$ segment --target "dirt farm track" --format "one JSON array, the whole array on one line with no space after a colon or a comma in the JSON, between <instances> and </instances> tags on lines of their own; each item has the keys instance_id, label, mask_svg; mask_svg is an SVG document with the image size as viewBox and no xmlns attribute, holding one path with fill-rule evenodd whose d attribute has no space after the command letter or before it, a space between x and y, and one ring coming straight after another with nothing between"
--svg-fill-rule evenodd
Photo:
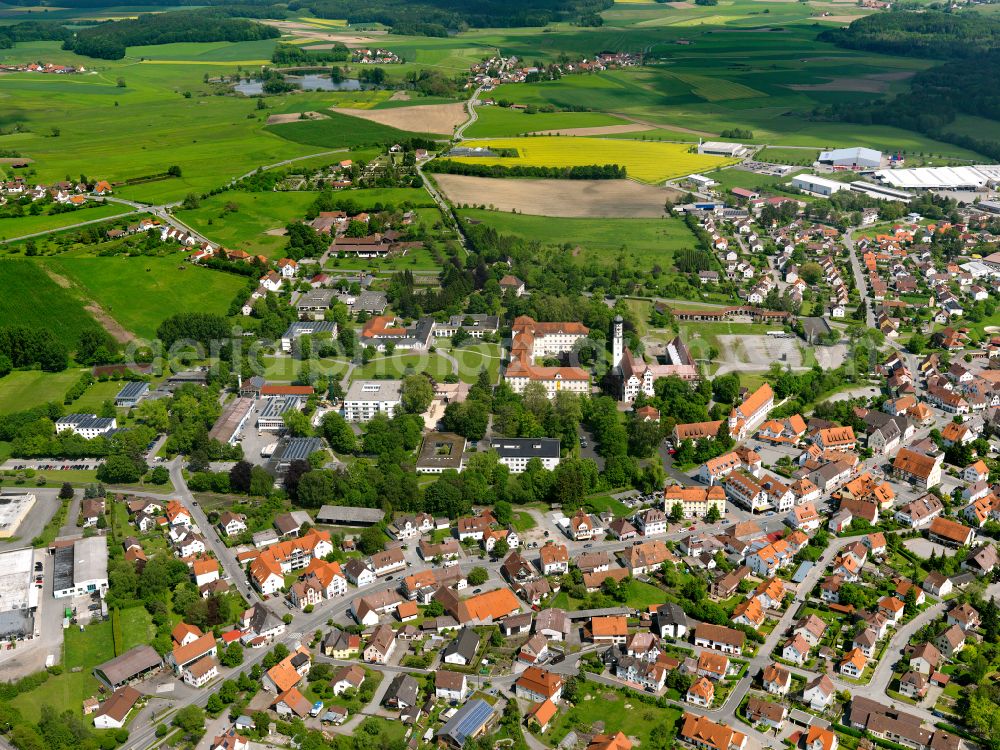
<instances>
[{"instance_id":1,"label":"dirt farm track","mask_svg":"<svg viewBox=\"0 0 1000 750\"><path fill-rule=\"evenodd\" d=\"M501 179L435 173L434 178L447 197L458 206L487 206L502 211L514 210L526 214L573 218L583 217L626 218L657 218L664 215L664 205L667 199L678 195L675 191L626 180L581 180Z\"/></svg>"}]
</instances>

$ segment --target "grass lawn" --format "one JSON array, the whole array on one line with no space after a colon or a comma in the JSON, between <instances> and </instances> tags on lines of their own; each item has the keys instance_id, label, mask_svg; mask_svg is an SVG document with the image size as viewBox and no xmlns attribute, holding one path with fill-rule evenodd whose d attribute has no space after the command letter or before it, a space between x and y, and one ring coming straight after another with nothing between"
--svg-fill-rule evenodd
<instances>
[{"instance_id":1,"label":"grass lawn","mask_svg":"<svg viewBox=\"0 0 1000 750\"><path fill-rule=\"evenodd\" d=\"M59 487L62 483L67 482L78 486L96 482L96 470L46 470L38 471L35 477L26 480L22 483L31 486L44 484L51 487ZM17 482L13 478L3 477L1 483L5 486L16 486ZM58 465L65 465L60 461ZM44 482L40 481L44 478Z\"/></svg>"},{"instance_id":2,"label":"grass lawn","mask_svg":"<svg viewBox=\"0 0 1000 750\"><path fill-rule=\"evenodd\" d=\"M351 377L352 381L368 379L393 378L400 378L413 372L424 372L437 380L441 380L453 373L452 364L439 354L427 352L394 354L390 356L381 356L355 369Z\"/></svg>"},{"instance_id":3,"label":"grass lawn","mask_svg":"<svg viewBox=\"0 0 1000 750\"><path fill-rule=\"evenodd\" d=\"M95 300L126 329L141 337L153 338L160 323L172 314L183 312L204 312L225 315L236 294L245 288L246 279L236 275L193 266L180 253L163 257L55 258L43 261L58 273L78 284L83 294Z\"/></svg>"},{"instance_id":4,"label":"grass lawn","mask_svg":"<svg viewBox=\"0 0 1000 750\"><path fill-rule=\"evenodd\" d=\"M656 586L641 581L633 580L629 587L629 596L626 602L626 606L641 611L645 611L652 605L657 605L665 603L667 599L665 592Z\"/></svg>"},{"instance_id":5,"label":"grass lawn","mask_svg":"<svg viewBox=\"0 0 1000 750\"><path fill-rule=\"evenodd\" d=\"M556 256L546 253L547 262L561 262L596 263L617 268L637 267L647 270L655 264L667 269L673 265L673 251L694 246L694 237L682 220L676 218L648 219L611 219L557 218L475 209L459 210L460 215L494 226L499 232L536 240L550 249Z\"/></svg>"},{"instance_id":6,"label":"grass lawn","mask_svg":"<svg viewBox=\"0 0 1000 750\"><path fill-rule=\"evenodd\" d=\"M49 704L61 710L66 709L77 710L84 699L97 693L99 683L91 672L94 667L115 656L111 624L110 620L90 624L82 631L77 627L72 626L64 631L63 674L50 677L44 684L32 691L17 696L11 703L29 721L38 721L42 705ZM127 609L121 613L123 644L124 650L149 642L153 634L150 617L143 607ZM71 672L75 668L79 668L80 672Z\"/></svg>"},{"instance_id":7,"label":"grass lawn","mask_svg":"<svg viewBox=\"0 0 1000 750\"><path fill-rule=\"evenodd\" d=\"M97 413L101 408L105 401L112 400L125 385L125 381L107 381L103 382L96 382L89 386L82 396L69 406L74 412Z\"/></svg>"},{"instance_id":8,"label":"grass lawn","mask_svg":"<svg viewBox=\"0 0 1000 750\"><path fill-rule=\"evenodd\" d=\"M632 512L625 504L615 499L608 495L599 495L586 498L583 503L595 513L600 513L606 511L610 511L618 518L630 515Z\"/></svg>"},{"instance_id":9,"label":"grass lawn","mask_svg":"<svg viewBox=\"0 0 1000 750\"><path fill-rule=\"evenodd\" d=\"M48 402L55 401L62 405L66 391L80 378L80 370L69 369L58 373L51 373L38 370L14 371L0 379L0 412L7 413L22 410Z\"/></svg>"},{"instance_id":10,"label":"grass lawn","mask_svg":"<svg viewBox=\"0 0 1000 750\"><path fill-rule=\"evenodd\" d=\"M282 232L287 223L305 220L306 211L318 196L314 191L254 192L228 191L203 200L197 209L177 211L178 218L213 241L232 249L241 249L251 254L262 254L272 258L281 257L287 242ZM434 205L424 189L400 188L379 189L346 191L340 194L344 199L356 202L364 209L371 209L378 205L409 205L415 207L429 207Z\"/></svg>"},{"instance_id":11,"label":"grass lawn","mask_svg":"<svg viewBox=\"0 0 1000 750\"><path fill-rule=\"evenodd\" d=\"M515 511L513 515L513 525L516 531L523 533L538 526L534 517L534 516L526 511Z\"/></svg>"},{"instance_id":12,"label":"grass lawn","mask_svg":"<svg viewBox=\"0 0 1000 750\"><path fill-rule=\"evenodd\" d=\"M757 154L757 159L761 161L784 164L805 166L809 166L819 157L819 152L817 149L797 148L766 147Z\"/></svg>"},{"instance_id":13,"label":"grass lawn","mask_svg":"<svg viewBox=\"0 0 1000 750\"><path fill-rule=\"evenodd\" d=\"M553 747L558 746L572 728L582 732L589 731L595 721L603 721L603 733L613 735L620 731L631 737L639 739L640 743L649 743L650 734L654 727L664 725L668 729L678 721L681 714L675 707L663 709L641 703L636 694L585 681L581 686L579 700L568 710L562 711L553 719L547 732L540 736L540 740Z\"/></svg>"},{"instance_id":14,"label":"grass lawn","mask_svg":"<svg viewBox=\"0 0 1000 750\"><path fill-rule=\"evenodd\" d=\"M83 303L69 290L63 288L50 278L44 269L31 262L9 259L0 261L0 286L5 291L0 297L0 321L49 330L70 350L75 349L81 332L99 327L98 323L84 307Z\"/></svg>"},{"instance_id":15,"label":"grass lawn","mask_svg":"<svg viewBox=\"0 0 1000 750\"><path fill-rule=\"evenodd\" d=\"M491 383L497 383L501 361L500 344L482 343L469 343L459 348L450 348L438 347L438 351L445 352L454 358L458 363L458 375L463 382L470 383L475 383L480 372L484 369L488 371Z\"/></svg>"},{"instance_id":16,"label":"grass lawn","mask_svg":"<svg viewBox=\"0 0 1000 750\"><path fill-rule=\"evenodd\" d=\"M270 381L288 383L295 380L303 365L303 361L289 357L264 357L264 376ZM347 371L348 363L342 360L324 358L313 360L311 364L312 371L316 374L334 375L341 378Z\"/></svg>"},{"instance_id":17,"label":"grass lawn","mask_svg":"<svg viewBox=\"0 0 1000 750\"><path fill-rule=\"evenodd\" d=\"M103 204L91 202L84 208L64 213L50 214L30 215L14 218L0 218L0 239L10 239L40 232L58 229L80 223L124 215L131 212L128 207L113 203Z\"/></svg>"}]
</instances>

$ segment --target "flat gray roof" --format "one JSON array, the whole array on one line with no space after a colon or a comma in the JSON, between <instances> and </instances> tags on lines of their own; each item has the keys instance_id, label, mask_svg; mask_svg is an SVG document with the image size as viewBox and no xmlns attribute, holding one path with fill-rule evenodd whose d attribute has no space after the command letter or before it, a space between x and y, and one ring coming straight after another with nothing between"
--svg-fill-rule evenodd
<instances>
[{"instance_id":1,"label":"flat gray roof","mask_svg":"<svg viewBox=\"0 0 1000 750\"><path fill-rule=\"evenodd\" d=\"M355 523L369 525L381 522L385 515L384 511L378 508L372 508L348 506L323 505L317 514L316 519L317 523L350 525Z\"/></svg>"},{"instance_id":2,"label":"flat gray roof","mask_svg":"<svg viewBox=\"0 0 1000 750\"><path fill-rule=\"evenodd\" d=\"M402 380L358 380L351 383L345 397L345 401L397 401L400 399Z\"/></svg>"},{"instance_id":3,"label":"flat gray roof","mask_svg":"<svg viewBox=\"0 0 1000 750\"><path fill-rule=\"evenodd\" d=\"M558 458L560 454L560 440L552 438L501 438L491 440L490 447L502 457L521 457Z\"/></svg>"}]
</instances>

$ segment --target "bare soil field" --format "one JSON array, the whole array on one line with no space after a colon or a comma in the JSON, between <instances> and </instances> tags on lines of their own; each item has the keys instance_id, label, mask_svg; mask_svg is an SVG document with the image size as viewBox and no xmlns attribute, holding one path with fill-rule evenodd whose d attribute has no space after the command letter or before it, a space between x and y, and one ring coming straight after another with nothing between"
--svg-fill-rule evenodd
<instances>
[{"instance_id":1,"label":"bare soil field","mask_svg":"<svg viewBox=\"0 0 1000 750\"><path fill-rule=\"evenodd\" d=\"M605 126L571 128L537 131L531 133L534 135L553 135L576 136L594 136L645 131L650 129L648 126L636 123L628 124Z\"/></svg>"},{"instance_id":2,"label":"bare soil field","mask_svg":"<svg viewBox=\"0 0 1000 750\"><path fill-rule=\"evenodd\" d=\"M428 133L452 134L455 128L468 118L464 103L456 102L446 104L420 105L379 110L365 110L331 107L331 111L368 120L403 130Z\"/></svg>"},{"instance_id":3,"label":"bare soil field","mask_svg":"<svg viewBox=\"0 0 1000 750\"><path fill-rule=\"evenodd\" d=\"M274 114L269 116L267 120L267 125L278 124L293 122L305 119L312 120L329 119L325 114L313 111L298 113Z\"/></svg>"},{"instance_id":4,"label":"bare soil field","mask_svg":"<svg viewBox=\"0 0 1000 750\"><path fill-rule=\"evenodd\" d=\"M524 214L571 218L656 218L664 216L664 203L681 195L676 191L625 180L592 180L499 179L474 177L461 175L435 174L434 178L444 193L456 204L474 206L484 205L502 211L517 211Z\"/></svg>"}]
</instances>

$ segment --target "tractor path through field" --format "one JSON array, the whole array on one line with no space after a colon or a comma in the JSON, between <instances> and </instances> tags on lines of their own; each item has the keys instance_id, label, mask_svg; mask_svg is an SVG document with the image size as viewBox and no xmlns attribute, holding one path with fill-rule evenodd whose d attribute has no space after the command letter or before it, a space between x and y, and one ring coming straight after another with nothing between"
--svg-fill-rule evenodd
<instances>
[{"instance_id":1,"label":"tractor path through field","mask_svg":"<svg viewBox=\"0 0 1000 750\"><path fill-rule=\"evenodd\" d=\"M84 296L85 308L106 331L110 334L120 343L128 343L136 338L135 334L125 328L101 307L96 301ZM46 274L59 286L66 289L76 288L71 280L53 270L46 265L41 265Z\"/></svg>"},{"instance_id":2,"label":"tractor path through field","mask_svg":"<svg viewBox=\"0 0 1000 750\"><path fill-rule=\"evenodd\" d=\"M47 230L40 231L16 237L4 239L0 239L0 243L4 243L8 244L54 233L66 231L90 225L106 222L126 216L136 212L136 210L130 210L114 216L99 218Z\"/></svg>"}]
</instances>

